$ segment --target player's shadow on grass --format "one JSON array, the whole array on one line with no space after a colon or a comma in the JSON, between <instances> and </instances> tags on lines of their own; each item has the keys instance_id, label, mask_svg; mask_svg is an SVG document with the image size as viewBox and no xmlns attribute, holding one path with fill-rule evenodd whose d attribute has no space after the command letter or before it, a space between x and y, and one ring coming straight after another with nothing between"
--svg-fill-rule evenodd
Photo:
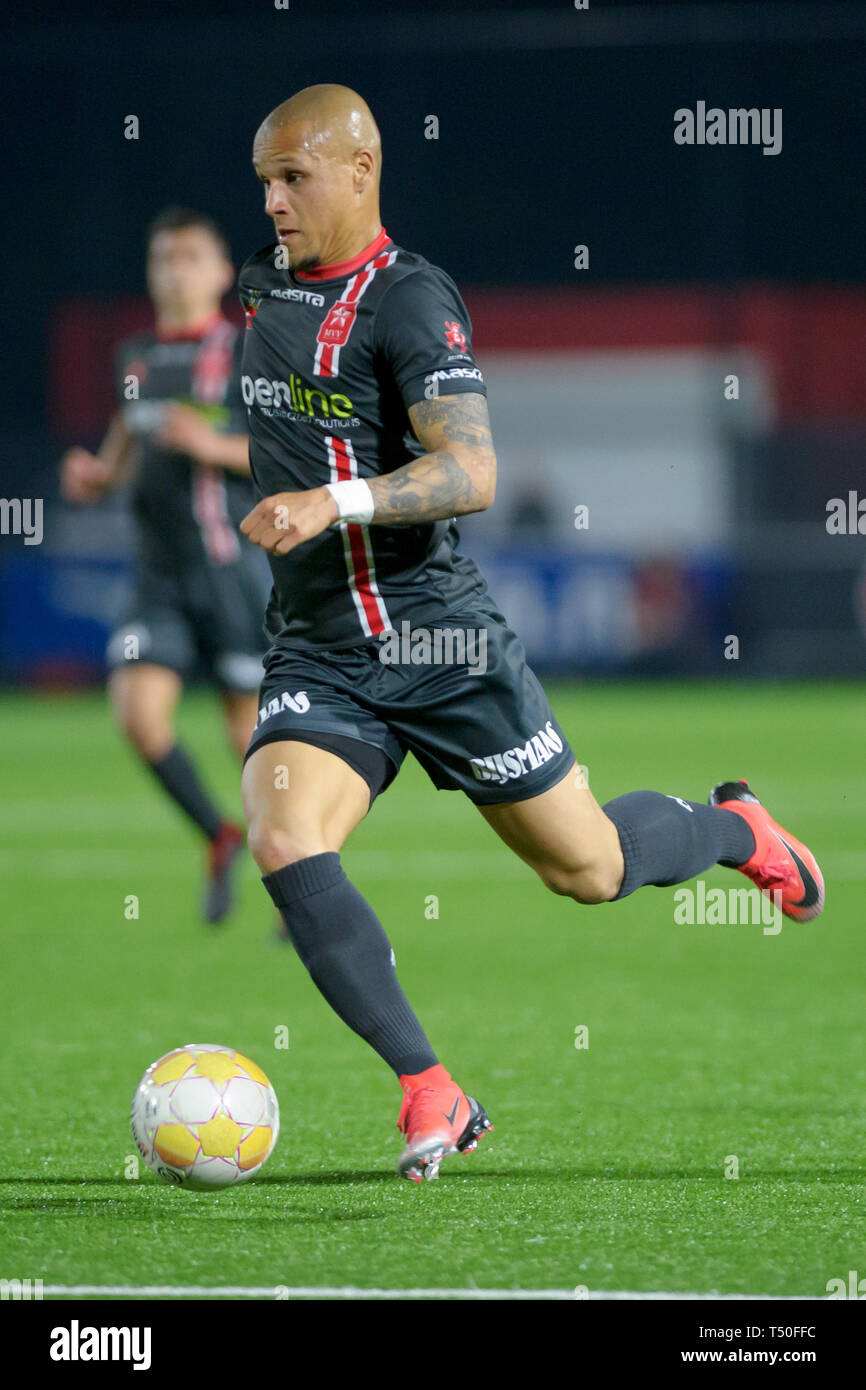
<instances>
[{"instance_id":1,"label":"player's shadow on grass","mask_svg":"<svg viewBox=\"0 0 866 1390\"><path fill-rule=\"evenodd\" d=\"M372 1170L349 1170L310 1174L264 1175L253 1179L251 1183L238 1184L235 1188L223 1190L251 1191L253 1187L269 1184L282 1185L334 1185L359 1181L370 1182L392 1181L396 1175L392 1168ZM86 1188L102 1186L116 1186L124 1189L141 1184L140 1180L126 1179L119 1177L42 1177L29 1175L21 1177L0 1177L0 1188L10 1188L21 1185L33 1185L46 1187L71 1186ZM157 1184L148 1180L144 1185L155 1190L169 1190L169 1184ZM209 1195L200 1191L196 1195Z\"/></svg>"},{"instance_id":2,"label":"player's shadow on grass","mask_svg":"<svg viewBox=\"0 0 866 1390\"><path fill-rule=\"evenodd\" d=\"M705 1181L729 1186L733 1182L753 1182L765 1180L786 1180L790 1182L862 1183L866 1174L866 1164L860 1167L850 1167L831 1170L814 1167L797 1169L764 1167L742 1170L736 1180L726 1178L720 1166L709 1168L666 1167L638 1170L628 1167L607 1166L596 1168L529 1168L473 1169L472 1173L457 1173L452 1170L446 1176L479 1177L501 1180L511 1178L522 1180L529 1179L539 1182L624 1181L633 1182L675 1180Z\"/></svg>"},{"instance_id":3,"label":"player's shadow on grass","mask_svg":"<svg viewBox=\"0 0 866 1390\"><path fill-rule=\"evenodd\" d=\"M656 1167L639 1170L629 1166L530 1168L525 1166L494 1168L467 1165L464 1169L444 1168L438 1181L449 1178L512 1179L549 1183L593 1181L632 1181L697 1180L728 1185L733 1179L727 1179L719 1167ZM373 1170L347 1170L305 1174L266 1174L240 1185L236 1190L249 1193L255 1188L267 1185L279 1187L310 1187L345 1186L378 1183L394 1184L398 1178L392 1167L385 1167ZM866 1176L865 1164L859 1167L746 1168L735 1181L742 1183L766 1180L817 1183L839 1183L862 1182ZM122 1188L143 1187L155 1192L167 1191L168 1187L147 1180L144 1184L120 1178L47 1178L29 1176L18 1178L0 1178L0 1191L22 1185L34 1185L46 1188L73 1186L85 1190L102 1186ZM11 1210L40 1207L40 1202L5 1204L0 1201L0 1210L5 1205ZM76 1205L76 1198L47 1199L51 1206ZM213 1195L197 1191L196 1196Z\"/></svg>"},{"instance_id":4,"label":"player's shadow on grass","mask_svg":"<svg viewBox=\"0 0 866 1390\"><path fill-rule=\"evenodd\" d=\"M172 1220L188 1219L198 1221L212 1214L222 1225L241 1224L246 1228L254 1226L325 1224L387 1219L387 1213L383 1211L332 1210L312 1212L293 1210L289 1207L265 1214L250 1206L243 1207L233 1214L225 1206L215 1207L208 1202L172 1212ZM146 1214L130 1206L120 1206L116 1199L95 1198L85 1199L47 1197L43 1200L26 1201L0 1208L7 1216L19 1212L38 1213L45 1217L53 1215L66 1218L72 1215L79 1215L86 1219L108 1215L119 1221L138 1221ZM153 1207L148 1207L147 1212L153 1215Z\"/></svg>"}]
</instances>

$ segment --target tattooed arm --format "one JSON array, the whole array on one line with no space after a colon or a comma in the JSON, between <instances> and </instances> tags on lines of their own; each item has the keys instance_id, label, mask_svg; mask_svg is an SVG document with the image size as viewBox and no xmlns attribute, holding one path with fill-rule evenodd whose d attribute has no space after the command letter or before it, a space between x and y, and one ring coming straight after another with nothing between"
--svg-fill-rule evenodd
<instances>
[{"instance_id":1,"label":"tattooed arm","mask_svg":"<svg viewBox=\"0 0 866 1390\"><path fill-rule=\"evenodd\" d=\"M386 475L367 480L375 505L373 524L420 523L485 510L493 503L496 478L496 459L491 437L486 397L475 392L438 397L419 402L409 408L409 418L415 435L426 451L424 455Z\"/></svg>"},{"instance_id":2,"label":"tattooed arm","mask_svg":"<svg viewBox=\"0 0 866 1390\"><path fill-rule=\"evenodd\" d=\"M496 465L485 396L474 392L426 400L409 407L409 417L416 436L427 453L386 475L367 480L375 505L372 524L412 525L483 510L491 505L495 491ZM241 523L241 530L248 540L279 556L319 534L338 519L338 506L325 486L298 493L282 493L262 499Z\"/></svg>"}]
</instances>

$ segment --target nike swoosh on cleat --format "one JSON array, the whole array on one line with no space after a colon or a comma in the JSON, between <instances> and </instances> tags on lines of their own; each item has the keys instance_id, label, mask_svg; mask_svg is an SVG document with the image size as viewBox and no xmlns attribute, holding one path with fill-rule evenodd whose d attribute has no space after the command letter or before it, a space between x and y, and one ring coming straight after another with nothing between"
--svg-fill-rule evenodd
<instances>
[{"instance_id":1,"label":"nike swoosh on cleat","mask_svg":"<svg viewBox=\"0 0 866 1390\"><path fill-rule=\"evenodd\" d=\"M801 908L810 908L818 903L820 896L819 888L815 879L802 859L783 837L774 831L777 837L791 856L796 865L804 887L804 895L800 902L792 905Z\"/></svg>"},{"instance_id":2,"label":"nike swoosh on cleat","mask_svg":"<svg viewBox=\"0 0 866 1390\"><path fill-rule=\"evenodd\" d=\"M450 1115L445 1112L439 1112L448 1120L449 1124L453 1125L459 1105L460 1098L459 1095L455 1102L452 1111Z\"/></svg>"}]
</instances>

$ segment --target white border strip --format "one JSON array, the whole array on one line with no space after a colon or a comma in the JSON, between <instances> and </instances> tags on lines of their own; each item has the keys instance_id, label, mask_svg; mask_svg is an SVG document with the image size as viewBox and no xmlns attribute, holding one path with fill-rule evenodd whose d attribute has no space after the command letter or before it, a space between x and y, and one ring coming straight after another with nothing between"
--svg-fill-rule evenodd
<instances>
[{"instance_id":1,"label":"white border strip","mask_svg":"<svg viewBox=\"0 0 866 1390\"><path fill-rule=\"evenodd\" d=\"M94 1296L143 1298L254 1299L286 1300L310 1298L360 1300L396 1300L555 1301L617 1300L622 1301L706 1300L791 1301L826 1301L825 1297L813 1295L793 1296L707 1292L699 1293L644 1291L615 1291L591 1290L578 1297L573 1289L410 1288L400 1289L366 1288L351 1286L295 1286L105 1285L78 1285L44 1284L43 1296L72 1297Z\"/></svg>"}]
</instances>

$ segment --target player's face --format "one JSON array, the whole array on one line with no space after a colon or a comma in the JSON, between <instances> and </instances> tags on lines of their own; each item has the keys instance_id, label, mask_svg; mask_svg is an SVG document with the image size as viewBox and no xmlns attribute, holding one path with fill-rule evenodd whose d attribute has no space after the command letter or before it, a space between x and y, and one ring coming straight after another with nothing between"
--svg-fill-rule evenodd
<instances>
[{"instance_id":1,"label":"player's face","mask_svg":"<svg viewBox=\"0 0 866 1390\"><path fill-rule=\"evenodd\" d=\"M147 260L147 277L149 292L158 312L184 316L202 316L217 309L233 278L233 271L219 244L205 227L190 227L159 232L151 239Z\"/></svg>"},{"instance_id":2,"label":"player's face","mask_svg":"<svg viewBox=\"0 0 866 1390\"><path fill-rule=\"evenodd\" d=\"M289 125L272 132L257 134L253 150L254 168L265 189L265 212L273 220L277 241L286 248L289 265L295 269L311 268L334 259L353 211L354 172L351 166L328 153L325 141L317 148L306 126Z\"/></svg>"}]
</instances>

